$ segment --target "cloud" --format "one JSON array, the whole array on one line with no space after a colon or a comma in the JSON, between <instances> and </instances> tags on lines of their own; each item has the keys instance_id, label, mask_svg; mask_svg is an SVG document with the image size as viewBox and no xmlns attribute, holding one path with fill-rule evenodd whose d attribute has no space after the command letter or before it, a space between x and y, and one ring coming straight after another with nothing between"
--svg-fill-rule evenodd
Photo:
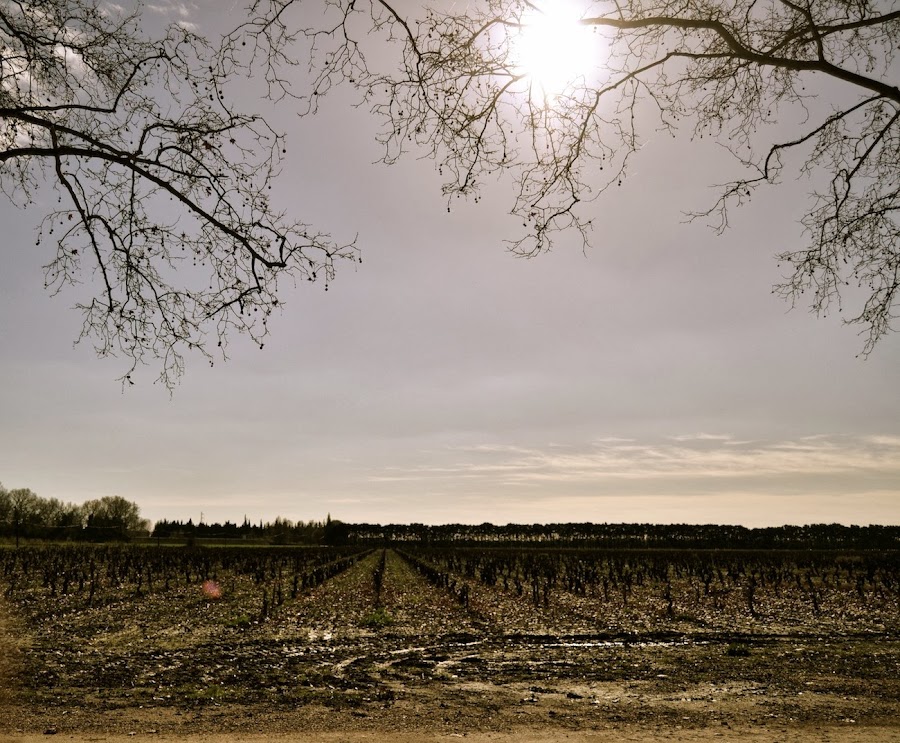
<instances>
[{"instance_id":1,"label":"cloud","mask_svg":"<svg viewBox=\"0 0 900 743\"><path fill-rule=\"evenodd\" d=\"M878 478L896 481L900 490L900 437L882 436L818 436L776 441L742 441L728 435L693 434L670 436L662 440L641 442L625 439L599 439L587 446L563 447L557 444L540 447L480 445L447 449L450 460L400 468L386 468L371 478L380 482L457 479L480 479L505 484L600 484L606 482L638 481L657 484L655 488L686 481L701 482L738 480L749 481L777 478L796 482L803 478Z\"/></svg>"},{"instance_id":2,"label":"cloud","mask_svg":"<svg viewBox=\"0 0 900 743\"><path fill-rule=\"evenodd\" d=\"M667 437L670 440L678 442L701 441L731 441L732 437L728 435L719 434L698 433L694 434L680 434Z\"/></svg>"},{"instance_id":3,"label":"cloud","mask_svg":"<svg viewBox=\"0 0 900 743\"><path fill-rule=\"evenodd\" d=\"M146 6L149 11L165 16L175 16L185 20L191 16L191 9L185 4L181 3L176 0L164 0L164 2L158 3L151 3Z\"/></svg>"}]
</instances>

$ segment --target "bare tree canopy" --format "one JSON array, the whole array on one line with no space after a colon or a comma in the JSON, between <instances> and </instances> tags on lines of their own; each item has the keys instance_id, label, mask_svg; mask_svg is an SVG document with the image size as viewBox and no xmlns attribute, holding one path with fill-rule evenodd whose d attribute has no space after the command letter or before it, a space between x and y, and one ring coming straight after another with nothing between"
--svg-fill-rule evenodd
<instances>
[{"instance_id":1,"label":"bare tree canopy","mask_svg":"<svg viewBox=\"0 0 900 743\"><path fill-rule=\"evenodd\" d=\"M286 143L261 117L239 112L228 98L225 80L235 69L216 58L207 42L184 27L172 26L162 38L149 40L139 32L139 14L116 13L112 4L89 0L0 0L0 188L15 204L32 207L41 183L53 183L59 204L44 218L37 241L55 243L55 255L45 268L46 286L54 292L76 284L88 297L77 305L83 314L82 338L91 340L99 354L127 358L126 382L139 364L158 364L160 381L171 388L183 372L185 351L198 350L212 363L233 331L245 333L262 347L268 317L278 304L278 282L332 278L336 258L356 258L354 245L342 245L273 209L269 199Z\"/></svg>"},{"instance_id":2,"label":"bare tree canopy","mask_svg":"<svg viewBox=\"0 0 900 743\"><path fill-rule=\"evenodd\" d=\"M336 258L357 259L355 245L342 245L274 208L269 196L285 152L285 140L260 117L236 109L225 84L236 72L265 77L270 98L293 97L306 114L337 84L355 85L384 125L380 138L388 164L410 151L435 159L447 198L478 196L486 177L505 172L515 180L510 212L521 218L524 232L511 242L513 250L531 257L549 249L561 231L574 232L587 244L602 192L622 183L644 140L660 131L712 137L737 158L737 177L699 214L724 231L731 208L747 201L756 189L791 174L808 174L811 192L803 224L806 243L780 251L786 277L775 291L820 313L835 308L864 335L863 353L868 354L896 320L900 282L900 94L895 54L900 44L900 11L888 0L583 0L577 27L594 33L596 54L551 88L523 60L523 41L564 0L474 0L463 10L447 2L410 18L385 0L320 0L321 8L298 0L251 0L244 22L225 38L210 41L177 24L156 40L139 32L140 8L129 14L99 0L0 0L0 190L21 207L32 206L43 184L53 184L59 200L43 220L37 243L51 243L55 252L45 268L46 286L54 292L77 286L82 332L100 354L127 358L126 382L139 364L158 363L159 380L171 388L184 371L184 353L194 350L214 362L235 330L262 346L281 282L333 278Z\"/></svg>"},{"instance_id":3,"label":"bare tree canopy","mask_svg":"<svg viewBox=\"0 0 900 743\"><path fill-rule=\"evenodd\" d=\"M868 354L896 320L900 282L900 92L894 55L900 46L900 10L889 0L584 0L577 25L596 31L603 51L556 90L548 90L522 62L522 39L564 0L476 0L463 6L445 2L413 19L383 0L325 0L328 21L317 26L304 25L297 0L257 0L248 20L229 41L251 38L256 64L262 63L273 96L295 95L307 110L315 110L319 98L341 82L356 85L385 124L381 139L387 164L409 151L429 154L439 166L447 196L477 196L486 176L507 170L516 182L510 211L522 219L525 233L511 242L514 250L531 257L549 249L560 231L576 231L587 244L598 195L621 182L647 136L687 129L694 137L713 137L733 154L739 166L736 179L721 186L719 199L699 214L724 231L731 208L747 201L759 186L777 183L788 173L809 175L810 203L802 222L806 244L781 251L779 258L787 270L777 292L820 313L835 308L864 335L863 354ZM375 31L402 46L400 72L377 70L364 53L365 36ZM313 74L309 90L291 87L290 65L309 62Z\"/></svg>"}]
</instances>

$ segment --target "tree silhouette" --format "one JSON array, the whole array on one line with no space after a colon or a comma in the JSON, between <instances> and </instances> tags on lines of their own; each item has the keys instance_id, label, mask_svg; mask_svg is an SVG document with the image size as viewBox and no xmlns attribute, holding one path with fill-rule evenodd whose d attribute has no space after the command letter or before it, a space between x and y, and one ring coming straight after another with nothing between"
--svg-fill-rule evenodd
<instances>
[{"instance_id":1,"label":"tree silhouette","mask_svg":"<svg viewBox=\"0 0 900 743\"><path fill-rule=\"evenodd\" d=\"M340 245L300 221L293 221L274 209L269 196L285 150L285 140L260 117L238 111L227 95L226 80L235 72L204 39L181 26L172 26L161 38L148 39L139 30L140 14L117 14L114 5L93 0L8 1L0 3L0 188L16 205L32 207L41 184L50 183L58 194L57 206L43 219L37 243L54 242L55 254L45 267L46 287L55 292L78 285L78 307L84 316L80 339L90 339L100 356L123 356L128 362L124 382L141 363L159 365L159 381L171 388L183 373L185 351L199 351L210 362L224 356L226 343L234 331L247 334L262 348L269 315L279 306L278 282L333 278L336 259L356 257L354 245Z\"/></svg>"},{"instance_id":2,"label":"tree silhouette","mask_svg":"<svg viewBox=\"0 0 900 743\"><path fill-rule=\"evenodd\" d=\"M551 96L541 90L521 63L517 43L556 0L482 0L425 11L421 18L406 18L385 0L327 0L328 21L308 27L289 12L300 7L296 0L256 0L248 21L230 38L231 46L251 38L256 64L262 62L272 95L295 94L305 110L315 110L320 97L340 83L353 83L383 120L384 162L391 163L408 151L428 154L438 163L447 196L477 196L485 178L507 170L515 181L511 212L521 218L526 232L511 243L514 250L531 257L549 249L560 231L576 231L587 244L595 207L587 205L608 188L621 184L647 133L688 131L694 136L713 137L737 159L738 177L721 187L716 203L691 216L709 218L720 232L728 226L729 209L745 203L761 185L778 183L788 172L809 175L812 191L803 223L806 245L782 251L779 258L788 271L775 291L820 313L836 307L865 337L863 353L868 354L896 318L900 280L900 93L894 56L900 44L900 10L888 0L584 0L580 25L600 33L607 51ZM362 44L372 31L401 45L400 70L385 72L369 62ZM287 65L308 57L314 77L306 90L295 88Z\"/></svg>"},{"instance_id":3,"label":"tree silhouette","mask_svg":"<svg viewBox=\"0 0 900 743\"><path fill-rule=\"evenodd\" d=\"M836 308L865 335L863 353L868 354L896 320L900 274L900 93L894 56L900 42L900 13L889 0L586 0L580 24L601 34L606 52L552 95L537 89L516 48L524 32L541 21L541 5L530 0L474 0L463 11L452 5L409 19L384 0L324 0L322 17L295 0L251 0L244 22L222 40L210 41L177 24L152 40L140 33L140 9L128 14L98 0L9 0L0 4L0 188L14 203L31 208L45 183L57 190L57 205L43 220L37 241L55 246L45 272L48 290L76 292L83 319L81 334L102 355L126 358L125 382L141 364L158 364L158 380L171 388L183 373L186 352L197 351L213 364L236 330L262 347L270 314L280 306L278 283L333 278L337 259L357 259L355 245L343 245L274 208L269 196L285 152L285 140L259 116L241 112L229 98L226 81L240 72L263 76L270 98L293 97L306 114L337 84L355 85L383 123L384 162L392 163L409 151L435 158L448 198L477 196L486 177L508 171L515 183L509 211L521 218L525 232L511 242L513 250L531 257L549 249L561 230L589 239L594 198L622 182L647 133L661 130L714 138L735 156L739 172L714 203L697 213L724 231L732 207L745 203L758 188L793 172L810 175L810 203L803 220L806 244L780 252L786 275L775 291L820 313ZM370 64L366 45L385 42L398 52L397 64Z\"/></svg>"}]
</instances>

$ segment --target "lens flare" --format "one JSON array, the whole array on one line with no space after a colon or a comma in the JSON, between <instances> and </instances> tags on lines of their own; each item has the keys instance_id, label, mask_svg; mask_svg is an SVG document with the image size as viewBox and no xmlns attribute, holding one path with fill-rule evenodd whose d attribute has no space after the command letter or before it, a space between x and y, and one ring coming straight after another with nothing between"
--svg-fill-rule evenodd
<instances>
[{"instance_id":1,"label":"lens flare","mask_svg":"<svg viewBox=\"0 0 900 743\"><path fill-rule=\"evenodd\" d=\"M205 598L212 600L219 600L222 596L222 591L220 586L215 580L205 580L202 585L201 590Z\"/></svg>"}]
</instances>

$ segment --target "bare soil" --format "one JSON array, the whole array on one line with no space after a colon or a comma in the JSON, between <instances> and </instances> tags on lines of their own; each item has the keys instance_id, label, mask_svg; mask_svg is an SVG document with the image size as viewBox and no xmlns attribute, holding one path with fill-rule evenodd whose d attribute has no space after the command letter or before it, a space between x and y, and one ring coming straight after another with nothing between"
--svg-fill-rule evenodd
<instances>
[{"instance_id":1,"label":"bare soil","mask_svg":"<svg viewBox=\"0 0 900 743\"><path fill-rule=\"evenodd\" d=\"M882 743L900 742L900 732L895 728L865 727L854 729L839 727L818 726L806 728L752 728L722 731L710 729L648 729L644 727L619 728L611 731L562 731L550 728L518 729L514 732L492 733L438 734L426 732L386 733L370 732L316 733L298 732L286 735L221 733L204 735L162 735L151 733L138 733L123 735L98 733L65 735L65 739L79 743L133 743L137 740L151 740L155 743L282 743L457 743L461 741L468 743L643 743L661 742L672 743L729 743L734 740L749 743ZM7 737L0 735L0 739L6 743L47 743L46 735L14 735Z\"/></svg>"},{"instance_id":2,"label":"bare soil","mask_svg":"<svg viewBox=\"0 0 900 743\"><path fill-rule=\"evenodd\" d=\"M566 623L585 607L560 606L539 610L507 593L474 586L468 607L428 582L390 550L379 568L379 551L316 588L285 602L262 621L245 612L251 587L222 579L224 598L212 600L193 586L103 602L89 608L38 609L24 599L0 611L0 742L31 743L53 733L77 741L119 741L147 738L166 743L280 740L301 743L399 743L466 740L476 743L605 743L615 741L900 741L900 639L884 605L878 623L835 621L756 622L755 628L722 620L714 625L678 617L650 622L631 630ZM381 568L384 576L373 586L373 574Z\"/></svg>"}]
</instances>

